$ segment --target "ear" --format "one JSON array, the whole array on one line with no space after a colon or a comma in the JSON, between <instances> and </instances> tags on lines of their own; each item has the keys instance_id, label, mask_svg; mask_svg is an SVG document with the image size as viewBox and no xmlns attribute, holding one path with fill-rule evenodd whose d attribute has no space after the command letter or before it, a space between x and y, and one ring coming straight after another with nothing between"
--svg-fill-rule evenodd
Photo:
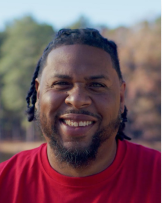
<instances>
[{"instance_id":1,"label":"ear","mask_svg":"<svg viewBox=\"0 0 162 203\"><path fill-rule=\"evenodd\" d=\"M124 112L125 100L125 93L126 85L125 81L123 81L121 82L120 91L120 108L122 114Z\"/></svg>"},{"instance_id":2,"label":"ear","mask_svg":"<svg viewBox=\"0 0 162 203\"><path fill-rule=\"evenodd\" d=\"M37 109L38 107L38 103L40 90L40 84L38 78L36 78L35 81L35 87L37 94L37 100L35 104L35 108Z\"/></svg>"}]
</instances>

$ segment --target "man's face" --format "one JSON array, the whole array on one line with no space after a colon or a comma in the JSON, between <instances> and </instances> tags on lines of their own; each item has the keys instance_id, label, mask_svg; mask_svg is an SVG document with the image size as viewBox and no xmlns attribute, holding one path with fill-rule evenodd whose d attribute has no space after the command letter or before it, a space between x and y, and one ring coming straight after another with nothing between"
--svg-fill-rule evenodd
<instances>
[{"instance_id":1,"label":"man's face","mask_svg":"<svg viewBox=\"0 0 162 203\"><path fill-rule=\"evenodd\" d=\"M120 117L120 113L122 113L124 109L124 95L125 83L122 83L119 79L115 69L113 67L109 54L101 49L85 45L67 45L56 48L49 53L46 64L42 73L41 78L36 80L36 84L38 104L37 106L38 110L38 116L40 121L40 125L44 136L53 149L55 153L60 150L64 151L64 153L70 152L71 153L76 152L77 154L84 151L84 157L85 155L85 151L92 151L95 147L93 158L95 158L98 148L102 147L102 143L109 139L114 140L119 127Z\"/></svg>"}]
</instances>

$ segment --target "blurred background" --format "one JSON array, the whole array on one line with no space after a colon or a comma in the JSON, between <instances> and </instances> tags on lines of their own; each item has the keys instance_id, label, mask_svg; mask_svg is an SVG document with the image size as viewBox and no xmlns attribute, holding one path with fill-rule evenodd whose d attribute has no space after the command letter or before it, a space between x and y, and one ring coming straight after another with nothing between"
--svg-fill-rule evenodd
<instances>
[{"instance_id":1,"label":"blurred background","mask_svg":"<svg viewBox=\"0 0 162 203\"><path fill-rule=\"evenodd\" d=\"M161 68L161 25L160 0L149 1L145 0L128 1L130 0L116 1L101 0L97 3L91 0L87 1L83 0L79 2L71 0L64 2L47 0L43 3L37 0L33 1L29 0L23 4L18 0L15 0L9 3L5 1L1 2L0 23L0 162L4 161L20 151L33 148L39 146L44 140L39 129L35 123L28 123L25 113L26 105L25 97L30 86L32 75L38 60L47 44L51 41L55 33L62 28L83 28L88 27L97 28L103 36L116 42L118 46L119 56L123 77L127 84L126 99L126 105L128 109L128 123L125 131L128 136L132 138L132 142L139 143L145 146L160 150L161 128L160 129L161 107Z\"/></svg>"}]
</instances>

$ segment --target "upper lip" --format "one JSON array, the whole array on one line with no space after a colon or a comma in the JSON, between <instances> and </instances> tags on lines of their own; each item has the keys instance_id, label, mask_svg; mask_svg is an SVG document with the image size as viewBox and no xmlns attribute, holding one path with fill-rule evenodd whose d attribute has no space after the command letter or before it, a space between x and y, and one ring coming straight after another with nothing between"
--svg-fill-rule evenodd
<instances>
[{"instance_id":1,"label":"upper lip","mask_svg":"<svg viewBox=\"0 0 162 203\"><path fill-rule=\"evenodd\" d=\"M92 116L83 114L79 114L69 113L70 114L65 114L60 116L60 119L68 120L79 121L89 121L96 122L97 120L98 119Z\"/></svg>"}]
</instances>

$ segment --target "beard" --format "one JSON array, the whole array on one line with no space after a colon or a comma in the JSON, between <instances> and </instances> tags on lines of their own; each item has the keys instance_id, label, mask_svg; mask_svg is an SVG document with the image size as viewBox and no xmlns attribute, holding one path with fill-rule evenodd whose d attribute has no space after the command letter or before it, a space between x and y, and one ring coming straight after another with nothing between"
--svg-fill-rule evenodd
<instances>
[{"instance_id":1,"label":"beard","mask_svg":"<svg viewBox=\"0 0 162 203\"><path fill-rule=\"evenodd\" d=\"M44 135L48 137L50 141L49 144L55 155L57 159L60 163L66 163L72 167L75 168L80 168L89 165L91 161L95 160L96 158L99 147L108 139L118 130L120 124L121 114L119 113L116 119L113 120L109 122L109 124L105 127L101 129L100 128L101 123L102 119L97 115L95 115L87 111L82 110L78 111L70 110L72 111L65 112L61 114L59 113L53 118L54 124L50 126L49 127L48 118L43 114L40 116L39 106L36 113L36 120ZM63 145L61 141L57 123L59 119L59 116L63 114L68 114L66 113L70 113L83 114L90 115L96 117L100 120L98 129L94 135L93 134L91 142L87 147L81 148L79 145L79 141L75 140L72 140L75 142L75 146L72 148L67 148Z\"/></svg>"}]
</instances>

